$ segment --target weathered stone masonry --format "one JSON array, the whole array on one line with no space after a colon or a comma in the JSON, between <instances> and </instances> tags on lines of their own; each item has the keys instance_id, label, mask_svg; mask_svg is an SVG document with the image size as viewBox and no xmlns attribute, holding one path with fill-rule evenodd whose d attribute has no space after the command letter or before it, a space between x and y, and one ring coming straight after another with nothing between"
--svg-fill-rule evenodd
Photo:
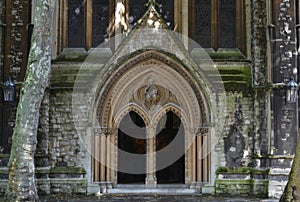
<instances>
[{"instance_id":1,"label":"weathered stone masonry","mask_svg":"<svg viewBox=\"0 0 300 202\"><path fill-rule=\"evenodd\" d=\"M286 181L293 153L289 151L288 155L283 156L284 149L290 146L293 139L289 138L285 145L279 149L273 148L272 130L275 126L270 124L273 120L271 115L272 91L270 86L271 82L282 82L270 79L270 60L267 45L268 24L267 19L268 8L265 0L251 0L251 35L251 60L243 56L239 51L229 50L210 51L209 55L213 59L221 75L226 92L226 100L219 100L218 105L226 104L226 119L223 131L216 131L218 141L214 149L215 155L212 160L211 184L205 184L198 190L207 193L222 195L252 195L266 197L278 197L282 191ZM89 122L91 116L90 106L94 105L92 96L86 93L90 90L89 82L112 55L110 51L99 49L102 57L96 58L97 64L91 64L84 73L77 77L81 67L87 56L86 52L67 50L53 61L52 68L51 83L46 92L40 111L40 118L37 151L35 157L37 183L39 192L43 194L66 193L70 194L79 193L95 192L90 190L91 184L99 191L99 184L92 183L93 167L92 158L83 145L82 138L87 137L89 128L95 124ZM5 16L6 25L0 27L7 30L6 35L1 31L0 39L9 38L9 42L5 46L1 45L1 50L7 51L5 66L0 71L1 75L7 76L11 74L17 81L21 81L25 71L24 66L26 59L26 36L28 29L27 24L30 18L28 1L6 1L10 15ZM8 175L7 163L9 155L0 153L0 193L5 191ZM143 43L146 39L142 37L134 40L134 47L143 47ZM287 122L290 116L284 116L279 118ZM198 52L191 56L197 62ZM80 115L73 116L73 110L79 111ZM78 95L79 100L73 100L74 93ZM80 83L74 88L74 84L75 80ZM287 110L292 110L284 105L280 105ZM287 4L277 4L281 6L287 6ZM123 50L125 56L128 50ZM9 121L13 127L13 121ZM281 95L280 99L285 100Z\"/></svg>"}]
</instances>

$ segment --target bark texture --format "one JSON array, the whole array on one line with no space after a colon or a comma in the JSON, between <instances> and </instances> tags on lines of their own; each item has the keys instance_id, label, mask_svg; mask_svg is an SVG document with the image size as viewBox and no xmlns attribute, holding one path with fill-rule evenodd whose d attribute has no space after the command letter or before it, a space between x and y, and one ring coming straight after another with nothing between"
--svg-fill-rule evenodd
<instances>
[{"instance_id":1,"label":"bark texture","mask_svg":"<svg viewBox=\"0 0 300 202\"><path fill-rule=\"evenodd\" d=\"M34 28L25 79L21 90L19 103L17 111L16 124L13 134L12 140L13 140L9 164L9 180L4 201L39 201L35 181L35 174L34 157L37 141L37 134L39 115L39 111L45 90L48 85L49 81L51 63L52 31L52 21L55 4L55 0L36 0L36 4L34 10Z\"/></svg>"},{"instance_id":2,"label":"bark texture","mask_svg":"<svg viewBox=\"0 0 300 202\"><path fill-rule=\"evenodd\" d=\"M300 138L298 138L297 146L291 171L289 175L289 179L288 183L285 188L284 192L281 198L280 197L280 202L300 202L300 159Z\"/></svg>"}]
</instances>

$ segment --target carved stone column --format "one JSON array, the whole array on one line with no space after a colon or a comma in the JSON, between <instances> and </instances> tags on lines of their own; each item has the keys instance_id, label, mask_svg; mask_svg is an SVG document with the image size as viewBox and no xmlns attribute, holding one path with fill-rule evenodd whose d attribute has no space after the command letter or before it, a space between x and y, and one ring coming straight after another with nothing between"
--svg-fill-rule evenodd
<instances>
[{"instance_id":1,"label":"carved stone column","mask_svg":"<svg viewBox=\"0 0 300 202\"><path fill-rule=\"evenodd\" d=\"M118 169L117 171L118 165L117 167L118 156L117 158L118 146L117 140L118 134L118 129L114 129L116 130L113 130L110 138L110 142L109 142L111 149L110 147L111 157L111 162L109 166L110 166L111 172L111 180L114 186L118 185L117 184L117 177Z\"/></svg>"},{"instance_id":2,"label":"carved stone column","mask_svg":"<svg viewBox=\"0 0 300 202\"><path fill-rule=\"evenodd\" d=\"M195 164L194 157L194 149L195 151L194 145L195 147L194 141L194 137L190 134L192 134L190 130L189 129L185 129L185 150L184 148L185 154L185 184L190 185L193 180L193 178L195 175L195 173L193 173L195 169L194 168Z\"/></svg>"},{"instance_id":3,"label":"carved stone column","mask_svg":"<svg viewBox=\"0 0 300 202\"><path fill-rule=\"evenodd\" d=\"M101 191L110 188L112 188L112 184L117 180L115 172L115 161L114 159L116 155L115 154L116 150L115 149L115 144L114 140L116 136L115 136L117 132L114 128L106 127L103 127L99 128L95 128L94 131L95 137L94 142L95 140L94 147L95 145L94 152L95 157L94 174L94 180L98 182L99 182L100 188Z\"/></svg>"},{"instance_id":4,"label":"carved stone column","mask_svg":"<svg viewBox=\"0 0 300 202\"><path fill-rule=\"evenodd\" d=\"M147 189L148 188L156 188L157 184L156 175L156 128L153 126L151 125L147 127L147 156L146 163L147 169L146 167L147 173L146 180L145 180Z\"/></svg>"},{"instance_id":5,"label":"carved stone column","mask_svg":"<svg viewBox=\"0 0 300 202\"><path fill-rule=\"evenodd\" d=\"M189 7L188 4L188 0L182 0L182 34L186 37L183 40L183 42L186 48L188 49L188 45L189 27L188 28L189 23L188 23L189 21L188 16L189 10L188 12Z\"/></svg>"}]
</instances>

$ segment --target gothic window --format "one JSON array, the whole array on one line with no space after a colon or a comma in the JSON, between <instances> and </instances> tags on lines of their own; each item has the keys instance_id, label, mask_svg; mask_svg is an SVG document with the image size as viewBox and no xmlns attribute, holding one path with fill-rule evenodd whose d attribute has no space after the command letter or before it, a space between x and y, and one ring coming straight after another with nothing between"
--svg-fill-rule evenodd
<instances>
[{"instance_id":1,"label":"gothic window","mask_svg":"<svg viewBox=\"0 0 300 202\"><path fill-rule=\"evenodd\" d=\"M157 11L161 14L161 16L165 21L168 26L172 29L174 28L174 0L158 0L156 1L158 5L157 7ZM131 28L136 24L136 23L142 16L145 12L145 5L147 4L148 0L130 0L129 3L129 9L130 7L129 16L129 20Z\"/></svg>"},{"instance_id":2,"label":"gothic window","mask_svg":"<svg viewBox=\"0 0 300 202\"><path fill-rule=\"evenodd\" d=\"M185 6L184 2L172 0L156 0L157 4L157 10L170 28L179 32L183 32L183 27L188 23L189 36L204 48L213 48L216 50L219 48L237 48L245 53L245 11L244 13L245 2L240 0L189 0L189 8L186 14L183 10ZM61 51L65 48L86 48L87 50L92 47L96 47L110 37L111 31L114 13L114 8L116 4L116 0L62 0L60 3L60 16L59 50ZM125 7L126 17L127 22L132 28L145 12L148 0L124 0L123 3Z\"/></svg>"},{"instance_id":3,"label":"gothic window","mask_svg":"<svg viewBox=\"0 0 300 202\"><path fill-rule=\"evenodd\" d=\"M59 2L60 6L59 13L59 22L58 49L60 53L65 48L84 48L88 49L92 47L96 47L108 39L110 32L109 28L110 24L113 20L115 1L113 0L63 0ZM140 19L146 10L145 5L149 0L129 0L123 2L125 5L129 23L133 27L139 18ZM168 25L172 28L174 27L174 0L157 0L158 5L157 9Z\"/></svg>"},{"instance_id":4,"label":"gothic window","mask_svg":"<svg viewBox=\"0 0 300 202\"><path fill-rule=\"evenodd\" d=\"M149 1L147 0L130 0L129 7L130 11L129 12L129 21L131 29L137 22L139 18L140 19L145 12L145 7L144 5Z\"/></svg>"},{"instance_id":5,"label":"gothic window","mask_svg":"<svg viewBox=\"0 0 300 202\"><path fill-rule=\"evenodd\" d=\"M68 0L68 33L67 46L70 47L83 47L84 45L84 1L79 0Z\"/></svg>"},{"instance_id":6,"label":"gothic window","mask_svg":"<svg viewBox=\"0 0 300 202\"><path fill-rule=\"evenodd\" d=\"M210 0L197 0L200 2L195 2L194 13L195 11L194 16L195 20L194 27L193 39L203 47L211 47L211 5Z\"/></svg>"},{"instance_id":7,"label":"gothic window","mask_svg":"<svg viewBox=\"0 0 300 202\"><path fill-rule=\"evenodd\" d=\"M163 19L164 19L166 24L173 30L174 28L174 0L157 0L158 6L158 11L161 15Z\"/></svg>"},{"instance_id":8,"label":"gothic window","mask_svg":"<svg viewBox=\"0 0 300 202\"><path fill-rule=\"evenodd\" d=\"M104 0L98 1L100 0L95 1L95 0L93 2L93 10L92 21L97 23L93 23L92 26L92 46L95 47L102 43L103 42L108 38L108 34L109 16L109 0Z\"/></svg>"},{"instance_id":9,"label":"gothic window","mask_svg":"<svg viewBox=\"0 0 300 202\"><path fill-rule=\"evenodd\" d=\"M235 42L236 36L236 0L220 0L219 11L220 18L219 25L219 34L218 39L219 37L219 42L218 46L222 48L231 48L236 47L236 40Z\"/></svg>"},{"instance_id":10,"label":"gothic window","mask_svg":"<svg viewBox=\"0 0 300 202\"><path fill-rule=\"evenodd\" d=\"M221 48L238 48L244 51L245 30L244 15L244 2L239 0L193 0L192 2L193 10L190 14L190 18L193 23L192 27L190 29L190 37L194 40L204 48L212 48L216 49Z\"/></svg>"},{"instance_id":11,"label":"gothic window","mask_svg":"<svg viewBox=\"0 0 300 202\"><path fill-rule=\"evenodd\" d=\"M65 48L81 48L85 47L87 49L98 46L108 38L108 30L110 17L112 13L113 4L113 0L63 0L59 2L59 22L58 50L61 51Z\"/></svg>"}]
</instances>

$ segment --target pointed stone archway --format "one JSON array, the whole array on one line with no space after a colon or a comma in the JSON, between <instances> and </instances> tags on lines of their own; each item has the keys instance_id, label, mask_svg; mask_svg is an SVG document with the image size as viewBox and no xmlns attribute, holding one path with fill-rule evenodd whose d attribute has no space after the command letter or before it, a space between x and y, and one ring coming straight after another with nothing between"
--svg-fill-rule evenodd
<instances>
[{"instance_id":1,"label":"pointed stone archway","mask_svg":"<svg viewBox=\"0 0 300 202\"><path fill-rule=\"evenodd\" d=\"M184 132L184 128L181 123L181 119L174 113L171 111L169 111L161 118L156 127L156 174L157 184L185 184L185 176L184 172L185 168L185 149L184 147L185 143ZM171 162L167 163L165 162L171 158ZM177 156L173 159L172 156Z\"/></svg>"},{"instance_id":2,"label":"pointed stone archway","mask_svg":"<svg viewBox=\"0 0 300 202\"><path fill-rule=\"evenodd\" d=\"M124 152L119 152L118 159L118 167L117 180L118 184L145 184L146 174L146 131L145 124L142 118L134 111L130 111L122 120L118 129L118 150ZM125 172L131 169L132 173ZM131 156L130 154L136 154Z\"/></svg>"},{"instance_id":3,"label":"pointed stone archway","mask_svg":"<svg viewBox=\"0 0 300 202\"><path fill-rule=\"evenodd\" d=\"M186 67L177 60L157 50L147 50L129 58L112 73L100 90L97 102L97 108L95 120L103 128L112 128L111 133L107 135L105 143L101 140L95 140L95 147L99 145L106 150L94 149L99 152L100 160L95 162L94 167L95 172L94 181L108 181L116 185L121 181L118 178L118 156L122 153L118 147L118 143L121 139L118 135L118 129L124 117L131 111L135 111L143 120L145 124L147 137L146 144L146 173L145 186L151 188L156 187L158 182L164 183L173 183L162 178L157 181L157 169L156 144L157 126L163 115L170 111L176 115L181 120L184 127L183 147L184 151L180 156L176 157L173 163L183 156L184 161L183 165L175 166L173 170L180 167L184 169L182 178L174 181L184 184L188 186L197 180L197 171L206 176L201 182L209 180L210 171L209 170L209 155L202 159L197 157L196 152L197 148L195 141L197 129L209 127L210 111L205 92L195 79L186 69ZM201 167L197 168L198 161L201 161ZM206 169L204 174L202 169L204 164ZM99 163L97 162L105 162L105 165ZM205 144L210 143L207 140ZM204 147L208 149L209 145ZM105 175L101 174L104 171Z\"/></svg>"},{"instance_id":4,"label":"pointed stone archway","mask_svg":"<svg viewBox=\"0 0 300 202\"><path fill-rule=\"evenodd\" d=\"M81 136L84 145L93 155L85 158L85 169L91 171L87 173L89 187L95 188L99 183L105 187L110 188L118 185L118 157L124 148L119 149L119 140L118 129L123 119L129 112L134 111L142 118L146 128L146 177L144 187L157 188L156 169L156 128L159 121L164 114L171 111L180 119L184 127L184 178L184 186L195 189L205 183L214 184L214 169L217 164L217 153L210 148L217 140L214 125L216 121L220 122L222 110L219 105L219 100L224 100L219 93L223 89L218 86L222 82L205 51L196 51L197 63L193 59L181 40L183 38L170 31L152 5L150 5L146 13L135 28L127 35L123 37L123 41L105 64L101 63L102 52L94 51L87 57L80 73L84 74L89 69L90 65L99 65L99 72L95 75L94 79L87 88L88 91L86 95L92 98L89 116L89 128L84 131ZM79 80L73 89L81 91L82 87ZM75 114L80 115L81 111L74 107ZM83 131L81 124L77 125L78 130ZM76 99L86 99L82 97L77 98L77 94L73 93Z\"/></svg>"}]
</instances>

